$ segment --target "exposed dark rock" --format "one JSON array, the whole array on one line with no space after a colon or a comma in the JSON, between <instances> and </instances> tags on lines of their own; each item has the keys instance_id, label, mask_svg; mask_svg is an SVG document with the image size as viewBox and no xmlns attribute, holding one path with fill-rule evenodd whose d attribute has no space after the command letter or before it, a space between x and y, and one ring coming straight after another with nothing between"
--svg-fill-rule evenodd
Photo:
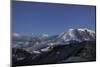
<instances>
[{"instance_id":1,"label":"exposed dark rock","mask_svg":"<svg viewBox=\"0 0 100 67\"><path fill-rule=\"evenodd\" d=\"M32 54L22 49L17 49L13 48L13 55L16 55L12 57L13 64L12 62L13 66L18 66L33 65L48 64L60 63L75 62L79 62L84 61L82 62L87 61L95 61L96 59L96 42L94 41L87 41L89 42L84 41L84 42L74 44L74 43L67 45L63 45L63 46L61 45L53 47L51 51L46 52L42 52L39 54L32 53ZM21 56L25 58L22 60L17 60L17 57L15 56Z\"/></svg>"}]
</instances>

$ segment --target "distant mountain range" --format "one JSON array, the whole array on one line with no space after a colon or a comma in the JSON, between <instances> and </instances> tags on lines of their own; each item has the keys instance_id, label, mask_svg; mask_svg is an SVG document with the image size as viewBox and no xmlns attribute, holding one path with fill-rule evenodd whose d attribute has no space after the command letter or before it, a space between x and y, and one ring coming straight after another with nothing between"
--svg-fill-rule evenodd
<instances>
[{"instance_id":1,"label":"distant mountain range","mask_svg":"<svg viewBox=\"0 0 100 67\"><path fill-rule=\"evenodd\" d=\"M41 36L37 37L33 36L29 36L21 35L17 33L14 33L12 34L13 40L20 40L25 41L29 41L33 39L41 39L41 41L44 37L45 39L45 40L59 39L66 41L66 42L69 41L73 40L81 42L82 41L94 40L95 38L95 32L92 30L86 29L88 28L84 28L82 29L69 29L64 32L63 32L60 34L55 35L51 36L47 35L49 34L44 34ZM48 39L46 39L46 38L47 38Z\"/></svg>"}]
</instances>

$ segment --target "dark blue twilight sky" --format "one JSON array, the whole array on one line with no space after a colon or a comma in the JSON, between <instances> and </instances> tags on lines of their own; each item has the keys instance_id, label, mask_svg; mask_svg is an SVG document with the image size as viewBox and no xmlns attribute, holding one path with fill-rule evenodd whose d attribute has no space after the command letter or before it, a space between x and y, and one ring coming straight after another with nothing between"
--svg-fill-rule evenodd
<instances>
[{"instance_id":1,"label":"dark blue twilight sky","mask_svg":"<svg viewBox=\"0 0 100 67\"><path fill-rule=\"evenodd\" d=\"M38 34L46 33L50 35L60 34L62 32L70 28L88 28L94 30L95 30L95 22L96 24L95 19L96 21L95 16L95 8L96 10L95 6L84 6L78 5L74 5L54 4L42 3L30 2L22 2L14 1L12 6L12 18L13 32L27 35L35 34L39 35Z\"/></svg>"}]
</instances>

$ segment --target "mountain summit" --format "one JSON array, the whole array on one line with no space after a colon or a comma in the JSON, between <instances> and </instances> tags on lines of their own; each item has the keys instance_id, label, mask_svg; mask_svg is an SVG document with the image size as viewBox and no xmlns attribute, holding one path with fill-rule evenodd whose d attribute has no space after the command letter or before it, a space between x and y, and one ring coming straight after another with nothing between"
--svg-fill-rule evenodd
<instances>
[{"instance_id":1,"label":"mountain summit","mask_svg":"<svg viewBox=\"0 0 100 67\"><path fill-rule=\"evenodd\" d=\"M71 41L72 40L81 42L84 41L90 41L95 40L95 32L86 28L82 28L84 29L69 29L66 31L62 33L58 36L58 38L63 40L66 41Z\"/></svg>"}]
</instances>

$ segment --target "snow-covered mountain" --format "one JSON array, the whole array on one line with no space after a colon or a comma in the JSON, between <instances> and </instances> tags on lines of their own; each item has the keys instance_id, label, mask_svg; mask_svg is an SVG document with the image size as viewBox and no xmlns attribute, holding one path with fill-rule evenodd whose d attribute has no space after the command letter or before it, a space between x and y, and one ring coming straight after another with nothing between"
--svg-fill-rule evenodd
<instances>
[{"instance_id":1,"label":"snow-covered mountain","mask_svg":"<svg viewBox=\"0 0 100 67\"><path fill-rule=\"evenodd\" d=\"M35 50L42 49L43 48L55 46L60 45L67 45L73 43L74 43L74 44L78 42L89 41L95 41L95 32L86 28L82 28L84 29L69 29L66 31L60 34L55 37L51 38L46 39L48 40L43 40L37 44L32 46L33 47L28 48L29 52L31 49L32 51ZM25 40L30 40L31 42L31 39L34 40L30 37L25 36L21 36L17 34L13 37L17 37L14 39Z\"/></svg>"},{"instance_id":2,"label":"snow-covered mountain","mask_svg":"<svg viewBox=\"0 0 100 67\"><path fill-rule=\"evenodd\" d=\"M58 39L61 39L67 42L72 40L81 42L84 41L90 41L95 40L95 32L86 28L82 28L84 29L70 29L62 33L58 36Z\"/></svg>"},{"instance_id":3,"label":"snow-covered mountain","mask_svg":"<svg viewBox=\"0 0 100 67\"><path fill-rule=\"evenodd\" d=\"M27 47L25 46L25 42L27 42L28 40L28 42L32 41L32 43L34 39L38 41L37 39L39 39L38 37L36 38L35 38L32 36L26 36L15 33L13 35L13 41L18 43L19 42L25 41L24 42L24 46L23 46L20 48L21 45L16 45L16 43L13 43L12 54L13 65L18 66L20 66L24 64L25 65L42 64L51 63L55 63L70 62L74 62L75 60L75 62L79 61L77 62L84 61L95 61L96 59L96 50L95 52L96 48L96 43L95 39L96 36L94 31L84 28L82 29L69 29L62 33L57 35L50 36L45 40L43 40L45 36L47 37L47 35L43 36L44 36L43 39L40 39L42 41L40 41L36 44L29 46L29 43Z\"/></svg>"}]
</instances>

